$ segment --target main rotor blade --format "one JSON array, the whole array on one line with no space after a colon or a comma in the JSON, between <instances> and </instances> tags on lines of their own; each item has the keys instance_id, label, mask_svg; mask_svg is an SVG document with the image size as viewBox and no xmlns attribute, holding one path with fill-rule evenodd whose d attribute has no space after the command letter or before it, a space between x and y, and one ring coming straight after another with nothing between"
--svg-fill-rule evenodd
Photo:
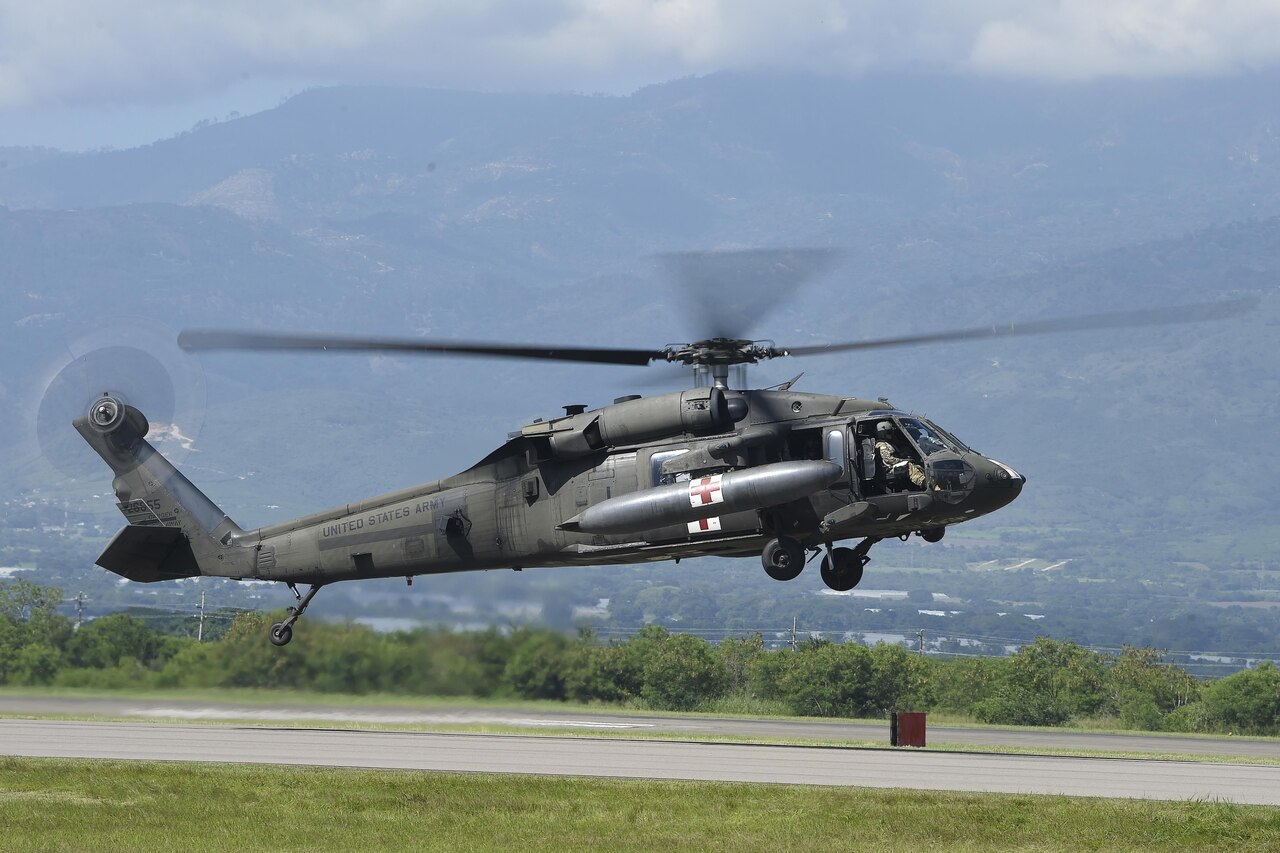
<instances>
[{"instance_id":1,"label":"main rotor blade","mask_svg":"<svg viewBox=\"0 0 1280 853\"><path fill-rule=\"evenodd\" d=\"M695 337L742 339L778 303L794 296L796 288L825 271L833 265L839 253L833 249L795 248L684 252L660 254L655 257L675 283L680 293L691 301L695 315L691 320Z\"/></svg>"},{"instance_id":2,"label":"main rotor blade","mask_svg":"<svg viewBox=\"0 0 1280 853\"><path fill-rule=\"evenodd\" d=\"M779 347L772 354L801 356L917 345L986 338L1038 335L1076 331L1170 325L1222 319L1242 315L1256 307L1259 300L1253 296L1240 299L1152 309L1144 309L1032 321L1024 323L946 331L916 335L791 348Z\"/></svg>"},{"instance_id":3,"label":"main rotor blade","mask_svg":"<svg viewBox=\"0 0 1280 853\"><path fill-rule=\"evenodd\" d=\"M350 336L206 329L187 329L179 334L178 343L186 351L310 351L364 353L394 353L481 356L621 365L643 366L654 360L665 360L665 352L661 350L618 349L529 344L508 345L480 342L446 342L409 338L374 338Z\"/></svg>"}]
</instances>

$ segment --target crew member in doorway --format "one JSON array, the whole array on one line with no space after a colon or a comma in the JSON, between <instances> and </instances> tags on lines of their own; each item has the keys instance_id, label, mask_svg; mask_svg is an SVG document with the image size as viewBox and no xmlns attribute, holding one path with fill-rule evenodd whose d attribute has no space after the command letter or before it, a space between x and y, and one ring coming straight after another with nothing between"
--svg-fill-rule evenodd
<instances>
[{"instance_id":1,"label":"crew member in doorway","mask_svg":"<svg viewBox=\"0 0 1280 853\"><path fill-rule=\"evenodd\" d=\"M924 489L925 477L922 466L917 462L902 457L897 446L894 442L895 432L893 425L888 420L877 423L875 447L877 457L885 472L886 480L890 483L908 481L915 490Z\"/></svg>"}]
</instances>

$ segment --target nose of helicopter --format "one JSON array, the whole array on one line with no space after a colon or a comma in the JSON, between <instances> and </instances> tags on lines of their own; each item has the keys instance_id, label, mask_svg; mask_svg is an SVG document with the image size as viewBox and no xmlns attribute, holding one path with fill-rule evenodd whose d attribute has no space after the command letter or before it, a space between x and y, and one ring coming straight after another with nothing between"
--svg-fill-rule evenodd
<instances>
[{"instance_id":1,"label":"nose of helicopter","mask_svg":"<svg viewBox=\"0 0 1280 853\"><path fill-rule=\"evenodd\" d=\"M982 456L981 463L975 465L979 486L977 498L984 504L982 508L984 512L989 512L1009 504L1018 497L1027 478L1006 464Z\"/></svg>"}]
</instances>

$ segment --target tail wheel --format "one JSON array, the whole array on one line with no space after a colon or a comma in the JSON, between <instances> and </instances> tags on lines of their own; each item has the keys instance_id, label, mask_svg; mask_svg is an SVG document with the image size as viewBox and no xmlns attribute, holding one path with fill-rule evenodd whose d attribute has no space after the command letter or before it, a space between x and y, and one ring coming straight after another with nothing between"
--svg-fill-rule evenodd
<instances>
[{"instance_id":1,"label":"tail wheel","mask_svg":"<svg viewBox=\"0 0 1280 853\"><path fill-rule=\"evenodd\" d=\"M285 620L273 624L269 631L269 638L271 643L277 646L287 645L292 640L292 626L300 619L310 603L323 584L312 584L305 595L300 594L294 582L288 582L287 585L299 602L294 606L287 609L289 614Z\"/></svg>"},{"instance_id":2,"label":"tail wheel","mask_svg":"<svg viewBox=\"0 0 1280 853\"><path fill-rule=\"evenodd\" d=\"M869 559L864 555L857 554L853 549L842 547L833 549L829 555L823 558L821 565L821 575L825 584L834 591L846 592L855 588L862 579L865 566Z\"/></svg>"},{"instance_id":3,"label":"tail wheel","mask_svg":"<svg viewBox=\"0 0 1280 853\"><path fill-rule=\"evenodd\" d=\"M805 562L804 548L795 540L785 537L780 537L770 541L763 551L761 558L765 571L771 578L781 581L792 580L802 572Z\"/></svg>"}]
</instances>

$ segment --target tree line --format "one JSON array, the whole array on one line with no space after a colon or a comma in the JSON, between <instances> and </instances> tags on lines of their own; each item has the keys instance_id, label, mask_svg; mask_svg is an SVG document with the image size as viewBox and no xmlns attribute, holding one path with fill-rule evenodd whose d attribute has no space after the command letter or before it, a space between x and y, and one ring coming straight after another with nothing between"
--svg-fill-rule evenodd
<instances>
[{"instance_id":1,"label":"tree line","mask_svg":"<svg viewBox=\"0 0 1280 853\"><path fill-rule=\"evenodd\" d=\"M216 641L164 634L125 612L97 618L74 630L71 620L55 612L62 591L19 580L0 586L0 684L125 688L289 688L328 692L558 700L664 710L760 710L818 717L875 718L896 710L943 711L994 724L1057 725L1092 719L1141 730L1280 734L1280 671L1268 662L1217 680L1202 682L1163 660L1159 649L1127 647L1115 654L1101 654L1073 643L1039 637L1006 658L918 656L900 645L805 641L794 648L768 649L759 634L715 643L651 626L620 642L601 643L591 632L569 633L530 627L461 632L430 628L382 634L355 623L310 622L286 650L266 642L269 613L242 613Z\"/></svg>"}]
</instances>

